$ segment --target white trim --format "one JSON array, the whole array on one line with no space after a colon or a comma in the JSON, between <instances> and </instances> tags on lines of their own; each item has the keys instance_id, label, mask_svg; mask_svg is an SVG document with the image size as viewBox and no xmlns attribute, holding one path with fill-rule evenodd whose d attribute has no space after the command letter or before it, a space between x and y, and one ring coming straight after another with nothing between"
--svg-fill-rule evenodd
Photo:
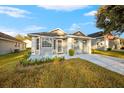
<instances>
[{"instance_id":1,"label":"white trim","mask_svg":"<svg viewBox=\"0 0 124 93\"><path fill-rule=\"evenodd\" d=\"M65 35L68 37L76 38L89 39L97 39L95 38L94 38L86 36L82 36L70 35Z\"/></svg>"}]
</instances>

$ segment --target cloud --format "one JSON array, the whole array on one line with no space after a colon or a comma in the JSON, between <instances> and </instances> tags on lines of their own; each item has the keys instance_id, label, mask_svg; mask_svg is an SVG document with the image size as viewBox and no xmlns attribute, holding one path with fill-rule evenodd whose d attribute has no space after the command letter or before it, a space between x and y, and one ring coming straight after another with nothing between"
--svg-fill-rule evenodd
<instances>
[{"instance_id":1,"label":"cloud","mask_svg":"<svg viewBox=\"0 0 124 93\"><path fill-rule=\"evenodd\" d=\"M2 32L9 35L14 36L16 36L18 34L27 35L24 33L19 33L19 30L14 28L2 27L0 27L0 32Z\"/></svg>"},{"instance_id":2,"label":"cloud","mask_svg":"<svg viewBox=\"0 0 124 93\"><path fill-rule=\"evenodd\" d=\"M4 6L0 6L0 14L5 14L12 17L19 18L26 17L26 14L30 14L30 12L28 11L17 8L13 7Z\"/></svg>"},{"instance_id":3,"label":"cloud","mask_svg":"<svg viewBox=\"0 0 124 93\"><path fill-rule=\"evenodd\" d=\"M16 36L17 34L26 35L28 34L26 33L29 33L39 31L42 29L46 29L46 27L39 26L35 25L30 25L32 26L28 26L26 27L21 29L13 28L2 26L0 28L0 32L2 32L12 36Z\"/></svg>"},{"instance_id":4,"label":"cloud","mask_svg":"<svg viewBox=\"0 0 124 93\"><path fill-rule=\"evenodd\" d=\"M91 11L89 12L84 14L84 16L96 16L94 15L98 12L94 10L95 11Z\"/></svg>"},{"instance_id":5,"label":"cloud","mask_svg":"<svg viewBox=\"0 0 124 93\"><path fill-rule=\"evenodd\" d=\"M50 10L63 11L73 11L78 9L82 9L88 7L88 5L67 5L69 6L65 5L57 5L59 6L55 5L48 5L50 6L46 5L39 5L38 7Z\"/></svg>"},{"instance_id":6,"label":"cloud","mask_svg":"<svg viewBox=\"0 0 124 93\"><path fill-rule=\"evenodd\" d=\"M82 31L84 29L82 28L90 25L91 27L91 25L95 25L95 22L86 22L82 23L74 23L67 29L64 30L67 31L69 33L73 33L77 31Z\"/></svg>"},{"instance_id":7,"label":"cloud","mask_svg":"<svg viewBox=\"0 0 124 93\"><path fill-rule=\"evenodd\" d=\"M27 27L23 30L26 31L38 31L42 29L46 29L46 27L38 26L36 25L32 25Z\"/></svg>"},{"instance_id":8,"label":"cloud","mask_svg":"<svg viewBox=\"0 0 124 93\"><path fill-rule=\"evenodd\" d=\"M75 23L71 25L69 29L71 31L80 30L80 26L77 24Z\"/></svg>"}]
</instances>

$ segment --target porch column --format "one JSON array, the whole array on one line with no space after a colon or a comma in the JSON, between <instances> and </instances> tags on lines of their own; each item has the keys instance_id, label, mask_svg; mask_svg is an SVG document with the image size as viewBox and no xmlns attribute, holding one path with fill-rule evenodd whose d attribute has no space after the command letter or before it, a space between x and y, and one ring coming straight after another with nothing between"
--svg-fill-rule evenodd
<instances>
[{"instance_id":1,"label":"porch column","mask_svg":"<svg viewBox=\"0 0 124 93\"><path fill-rule=\"evenodd\" d=\"M82 49L84 49L82 47L83 45L81 41L82 40L78 40L78 47L79 45L78 49L79 47L78 52L79 54L82 53Z\"/></svg>"},{"instance_id":2,"label":"porch column","mask_svg":"<svg viewBox=\"0 0 124 93\"><path fill-rule=\"evenodd\" d=\"M72 39L73 38L69 37L67 39L67 55L70 48L71 50L72 48Z\"/></svg>"},{"instance_id":3,"label":"porch column","mask_svg":"<svg viewBox=\"0 0 124 93\"><path fill-rule=\"evenodd\" d=\"M104 39L104 43L105 47L104 50L108 50L106 49L109 48L109 40L108 39Z\"/></svg>"},{"instance_id":4,"label":"porch column","mask_svg":"<svg viewBox=\"0 0 124 93\"><path fill-rule=\"evenodd\" d=\"M87 40L87 47L86 45L87 49L87 53L90 54L91 54L91 40L89 40L91 39Z\"/></svg>"},{"instance_id":5,"label":"porch column","mask_svg":"<svg viewBox=\"0 0 124 93\"><path fill-rule=\"evenodd\" d=\"M42 42L42 38L40 36L39 38L39 56L41 54Z\"/></svg>"},{"instance_id":6,"label":"porch column","mask_svg":"<svg viewBox=\"0 0 124 93\"><path fill-rule=\"evenodd\" d=\"M34 37L32 37L32 43L31 47L32 45L31 50L31 54L34 55L35 55L36 45L36 38Z\"/></svg>"}]
</instances>

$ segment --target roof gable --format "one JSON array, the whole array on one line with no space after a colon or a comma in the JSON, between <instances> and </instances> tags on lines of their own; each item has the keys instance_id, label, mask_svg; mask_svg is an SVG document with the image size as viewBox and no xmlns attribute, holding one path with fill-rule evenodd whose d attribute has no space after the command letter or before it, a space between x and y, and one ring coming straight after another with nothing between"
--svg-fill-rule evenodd
<instances>
[{"instance_id":1,"label":"roof gable","mask_svg":"<svg viewBox=\"0 0 124 93\"><path fill-rule=\"evenodd\" d=\"M4 39L16 41L20 42L24 42L22 41L17 39L11 36L4 33L0 32L0 38L4 38Z\"/></svg>"},{"instance_id":2,"label":"roof gable","mask_svg":"<svg viewBox=\"0 0 124 93\"><path fill-rule=\"evenodd\" d=\"M51 31L50 33L52 33L58 35L65 35L66 33L62 30L58 28L56 29Z\"/></svg>"},{"instance_id":3,"label":"roof gable","mask_svg":"<svg viewBox=\"0 0 124 93\"><path fill-rule=\"evenodd\" d=\"M79 31L74 33L73 34L73 35L80 36L84 36L86 35Z\"/></svg>"}]
</instances>

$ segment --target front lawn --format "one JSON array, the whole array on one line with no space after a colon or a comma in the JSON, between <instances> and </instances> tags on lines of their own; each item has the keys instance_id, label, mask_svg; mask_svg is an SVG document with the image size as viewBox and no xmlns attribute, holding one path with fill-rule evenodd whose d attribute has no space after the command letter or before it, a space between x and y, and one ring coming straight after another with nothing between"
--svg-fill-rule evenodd
<instances>
[{"instance_id":1,"label":"front lawn","mask_svg":"<svg viewBox=\"0 0 124 93\"><path fill-rule=\"evenodd\" d=\"M55 87L53 88L62 87L66 88L71 87L80 87L84 88L89 87L124 87L124 76L121 75L111 71L105 69L97 65L81 59L77 58L73 59L66 60L63 62L53 62L45 63L38 65L37 64L23 67L22 65L18 64L16 66L13 71L14 72L4 72L0 73L0 87L35 87L48 88Z\"/></svg>"},{"instance_id":2,"label":"front lawn","mask_svg":"<svg viewBox=\"0 0 124 93\"><path fill-rule=\"evenodd\" d=\"M121 58L124 58L124 52L118 51L109 51L97 50L92 50L92 53L95 54L100 54L109 56Z\"/></svg>"},{"instance_id":3,"label":"front lawn","mask_svg":"<svg viewBox=\"0 0 124 93\"><path fill-rule=\"evenodd\" d=\"M17 53L11 53L3 55L0 55L0 72L4 70L5 71L9 71L13 70L13 69L20 60L24 59L27 54L28 56L28 52L31 50L27 50Z\"/></svg>"}]
</instances>

